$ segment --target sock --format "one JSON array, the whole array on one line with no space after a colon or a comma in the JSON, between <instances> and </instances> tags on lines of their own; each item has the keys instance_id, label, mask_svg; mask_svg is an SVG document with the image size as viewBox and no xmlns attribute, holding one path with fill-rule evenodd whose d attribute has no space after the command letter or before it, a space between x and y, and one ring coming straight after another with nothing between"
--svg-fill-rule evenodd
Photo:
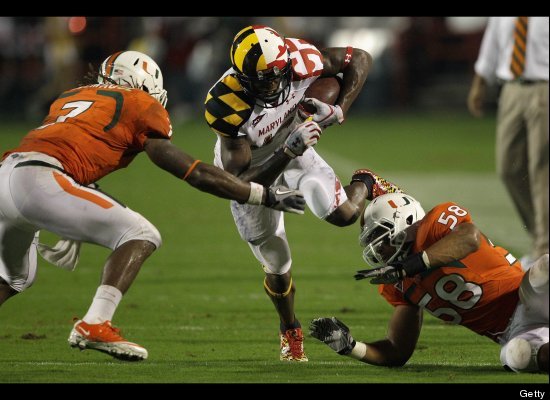
<instances>
[{"instance_id":1,"label":"sock","mask_svg":"<svg viewBox=\"0 0 550 400\"><path fill-rule=\"evenodd\" d=\"M293 323L288 325L284 325L281 321L280 324L280 329L281 333L287 332L285 331L291 329L301 328L301 324L300 323L296 318Z\"/></svg>"},{"instance_id":2,"label":"sock","mask_svg":"<svg viewBox=\"0 0 550 400\"><path fill-rule=\"evenodd\" d=\"M107 285L100 285L97 290L95 296L87 313L82 319L85 322L89 324L98 324L107 321L111 321L115 311L122 297L122 293L115 287Z\"/></svg>"}]
</instances>

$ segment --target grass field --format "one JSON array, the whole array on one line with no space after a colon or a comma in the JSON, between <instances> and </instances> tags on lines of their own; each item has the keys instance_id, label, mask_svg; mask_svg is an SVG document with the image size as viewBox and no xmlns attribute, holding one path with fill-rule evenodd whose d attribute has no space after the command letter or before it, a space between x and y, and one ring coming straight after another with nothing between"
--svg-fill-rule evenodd
<instances>
[{"instance_id":1,"label":"grass field","mask_svg":"<svg viewBox=\"0 0 550 400\"><path fill-rule=\"evenodd\" d=\"M67 343L73 317L85 314L98 283L101 267L109 251L93 245L84 245L77 271L70 273L41 262L34 287L8 301L0 310L0 383L108 382L113 383L485 383L548 384L547 375L506 373L500 366L498 345L461 327L449 326L427 314L418 347L408 364L400 369L386 369L367 365L339 356L311 337L305 343L310 363L290 364L278 362L278 322L275 311L262 288L263 273L244 242L238 238L226 201L199 192L157 168L142 154L127 168L100 181L102 188L148 218L163 234L164 246L149 259L115 314L114 324L122 328L125 336L149 348L149 359L141 363L124 363L97 352L71 350ZM494 119L478 120L452 115L402 115L349 119L343 126L326 131L317 148L346 184L355 168L368 167L401 186L421 201L426 209L442 201L454 200L470 210L475 221L494 242L508 248L518 257L528 250L529 240L503 187L494 172ZM355 337L366 341L382 338L392 309L369 283L353 281L354 270L365 267L357 241L358 227L338 228L318 220L308 211L305 216L288 215L285 222L293 253L297 316L305 327L315 317L336 315L349 325ZM201 121L176 127L173 142L195 156L210 163L215 137ZM17 144L29 126L5 125L0 127L0 148L2 152ZM53 241L52 235L43 235L46 240Z\"/></svg>"}]
</instances>

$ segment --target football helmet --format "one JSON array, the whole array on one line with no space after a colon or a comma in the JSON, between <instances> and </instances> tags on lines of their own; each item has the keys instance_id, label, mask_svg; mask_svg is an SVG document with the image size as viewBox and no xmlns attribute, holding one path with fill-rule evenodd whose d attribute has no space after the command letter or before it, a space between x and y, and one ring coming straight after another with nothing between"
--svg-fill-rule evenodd
<instances>
[{"instance_id":1,"label":"football helmet","mask_svg":"<svg viewBox=\"0 0 550 400\"><path fill-rule=\"evenodd\" d=\"M111 83L123 86L144 90L161 103L163 107L166 107L167 99L167 92L163 87L163 77L160 69L155 61L150 57L143 53L135 51L121 51L111 55L104 60L99 69L98 78L98 83Z\"/></svg>"},{"instance_id":2,"label":"football helmet","mask_svg":"<svg viewBox=\"0 0 550 400\"><path fill-rule=\"evenodd\" d=\"M242 29L234 38L230 52L231 61L236 77L246 93L256 100L256 104L264 108L273 108L283 103L289 97L292 72L292 65L290 55L283 38L274 30L266 26L254 25Z\"/></svg>"},{"instance_id":3,"label":"football helmet","mask_svg":"<svg viewBox=\"0 0 550 400\"><path fill-rule=\"evenodd\" d=\"M395 260L399 261L407 256L411 246L407 246L407 237L406 228L425 217L425 212L419 202L412 197L402 193L392 193L378 196L366 207L361 220L362 231L359 238L359 244L364 247L363 257L366 262L373 267L380 267L388 264ZM395 250L392 255L388 255L388 245L392 246Z\"/></svg>"}]
</instances>

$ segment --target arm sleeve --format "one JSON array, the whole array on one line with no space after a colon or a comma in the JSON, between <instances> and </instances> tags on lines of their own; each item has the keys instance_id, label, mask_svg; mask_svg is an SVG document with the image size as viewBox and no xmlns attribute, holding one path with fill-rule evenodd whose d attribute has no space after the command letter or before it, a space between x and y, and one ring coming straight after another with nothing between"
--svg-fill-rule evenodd
<instances>
[{"instance_id":1,"label":"arm sleeve","mask_svg":"<svg viewBox=\"0 0 550 400\"><path fill-rule=\"evenodd\" d=\"M482 41L478 58L474 67L476 73L482 77L489 83L494 83L496 80L496 73L498 58L498 51L499 51L497 38L498 30L498 21L497 17L491 17L486 28Z\"/></svg>"}]
</instances>

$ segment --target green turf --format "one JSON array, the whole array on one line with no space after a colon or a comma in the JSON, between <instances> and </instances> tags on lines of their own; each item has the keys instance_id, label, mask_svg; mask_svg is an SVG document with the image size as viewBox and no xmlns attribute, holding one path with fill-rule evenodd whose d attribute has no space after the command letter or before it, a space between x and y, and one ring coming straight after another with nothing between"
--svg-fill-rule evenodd
<instances>
[{"instance_id":1,"label":"green turf","mask_svg":"<svg viewBox=\"0 0 550 400\"><path fill-rule=\"evenodd\" d=\"M71 350L66 342L71 326L71 317L85 314L98 283L101 266L109 251L92 245L84 245L77 271L70 273L41 262L35 285L26 292L8 301L0 310L0 383L57 382L168 382L263 383L267 382L354 383L548 383L548 376L506 373L499 365L499 346L461 327L449 326L427 315L417 350L405 368L391 369L370 366L339 356L311 337L305 340L310 363L292 364L278 362L278 324L275 311L262 289L263 273L244 242L240 241L225 200L203 194L153 166L146 156L140 155L130 167L100 181L102 188L148 218L162 232L164 245L146 264L117 311L113 324L121 327L125 336L149 348L149 360L139 363L124 363L97 352ZM457 115L398 115L349 119L343 126L327 130L316 148L347 183L354 168L369 167L402 186L429 207L441 201L454 200L470 210L476 222L493 241L507 247L520 257L530 243L503 187L494 173L494 120L489 117L480 121ZM337 315L350 326L355 337L367 341L384 336L391 308L368 283L353 281L354 269L365 267L357 241L358 226L341 229L318 220L308 211L305 216L289 215L285 221L293 253L297 316L305 326L314 317ZM211 161L215 137L201 121L175 128L174 143L202 160ZM28 126L0 126L0 152L16 144ZM52 235L44 235L44 240L53 241ZM32 333L34 339L21 338Z\"/></svg>"}]
</instances>

